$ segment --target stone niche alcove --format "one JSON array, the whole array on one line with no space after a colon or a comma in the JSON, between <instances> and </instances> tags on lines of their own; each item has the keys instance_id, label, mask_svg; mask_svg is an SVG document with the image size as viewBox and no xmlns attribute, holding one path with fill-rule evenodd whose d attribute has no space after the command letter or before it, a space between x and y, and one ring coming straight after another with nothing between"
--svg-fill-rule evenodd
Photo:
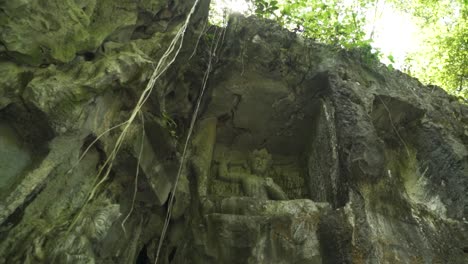
<instances>
[{"instance_id":1,"label":"stone niche alcove","mask_svg":"<svg viewBox=\"0 0 468 264\"><path fill-rule=\"evenodd\" d=\"M326 213L335 199L333 189L333 173L337 173L336 140L332 104L327 100L328 78L326 74L320 74L301 84L293 86L273 76L246 71L242 77L233 73L225 75L211 86L210 94L199 122L193 141L193 171L196 177L198 197L200 201L202 218L194 231L205 246L202 252L220 263L322 263L321 249L317 231L321 215ZM264 149L272 156L271 166L261 175L251 170L248 159L253 150ZM222 173L224 167L231 174ZM321 166L325 160L328 164Z\"/></svg>"},{"instance_id":2,"label":"stone niche alcove","mask_svg":"<svg viewBox=\"0 0 468 264\"><path fill-rule=\"evenodd\" d=\"M266 149L272 156L272 164L264 176L269 177L284 190L289 200L298 199L310 199L317 202L329 202L335 205L338 175L333 105L327 100L328 84L328 77L326 73L318 74L310 80L294 87L277 78L271 76L245 72L243 76L233 74L225 76L212 87L211 93L199 126L198 138L195 143L202 152L211 152L211 154L205 154L209 169L204 191L209 197L218 198L244 195L239 184L221 180L218 176L218 167L222 159L229 159L230 172L249 172L248 156L254 149Z\"/></svg>"}]
</instances>

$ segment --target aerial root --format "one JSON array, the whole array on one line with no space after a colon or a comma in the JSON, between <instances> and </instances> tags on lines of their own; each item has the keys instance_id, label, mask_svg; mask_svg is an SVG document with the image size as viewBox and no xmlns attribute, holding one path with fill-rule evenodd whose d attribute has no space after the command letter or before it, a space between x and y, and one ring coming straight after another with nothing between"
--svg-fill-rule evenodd
<instances>
[{"instance_id":1,"label":"aerial root","mask_svg":"<svg viewBox=\"0 0 468 264\"><path fill-rule=\"evenodd\" d=\"M124 128L117 139L113 149L104 163L99 170L95 178L95 183L97 182L92 189L82 207L70 225L68 231L72 229L80 217L83 211L83 209L94 197L99 187L107 180L112 169L113 163L127 135L129 129L138 114L141 110L143 106L150 96L156 82L174 62L182 47L183 39L191 17L195 11L195 9L198 4L199 0L195 0L194 4L184 23L177 32L166 51L162 56L153 72L147 85L141 95L128 120L121 124Z\"/></svg>"},{"instance_id":2,"label":"aerial root","mask_svg":"<svg viewBox=\"0 0 468 264\"><path fill-rule=\"evenodd\" d=\"M134 188L132 202L131 207L128 213L121 223L122 230L124 231L124 234L126 234L125 224L128 219L131 215L134 209L134 206L137 192L140 163L144 145L145 132L144 128L145 126L143 114L140 111L140 115L142 126L142 132L141 139L140 148L137 161L136 172L134 183Z\"/></svg>"},{"instance_id":3,"label":"aerial root","mask_svg":"<svg viewBox=\"0 0 468 264\"><path fill-rule=\"evenodd\" d=\"M216 53L221 40L224 36L225 28L223 28L221 33L218 34L218 29L217 27L214 35L218 37L212 43L210 49L209 56L208 65L203 77L202 86L193 115L191 121L185 142L177 174L174 185L171 191L168 205L168 209L165 220L162 232L159 241L155 260L155 264L157 264L162 247L165 237L170 222L178 181L179 183L180 176L184 167L188 146L191 138L200 107L201 102L204 94L210 73L212 69L213 58L216 57Z\"/></svg>"}]
</instances>

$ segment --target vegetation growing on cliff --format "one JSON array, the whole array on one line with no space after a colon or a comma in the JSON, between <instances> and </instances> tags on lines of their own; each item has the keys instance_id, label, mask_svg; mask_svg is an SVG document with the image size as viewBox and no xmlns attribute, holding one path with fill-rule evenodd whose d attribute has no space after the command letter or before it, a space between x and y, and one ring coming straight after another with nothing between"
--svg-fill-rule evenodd
<instances>
[{"instance_id":1,"label":"vegetation growing on cliff","mask_svg":"<svg viewBox=\"0 0 468 264\"><path fill-rule=\"evenodd\" d=\"M349 49L359 48L370 55L377 56L392 69L397 68L419 79L426 84L433 84L441 86L451 93L468 97L468 88L466 82L468 74L468 38L467 23L468 7L463 0L311 0L250 0L246 1L226 0L213 1L218 7L222 6L246 13L250 13L262 17L277 20L280 24L289 29L317 41Z\"/></svg>"}]
</instances>

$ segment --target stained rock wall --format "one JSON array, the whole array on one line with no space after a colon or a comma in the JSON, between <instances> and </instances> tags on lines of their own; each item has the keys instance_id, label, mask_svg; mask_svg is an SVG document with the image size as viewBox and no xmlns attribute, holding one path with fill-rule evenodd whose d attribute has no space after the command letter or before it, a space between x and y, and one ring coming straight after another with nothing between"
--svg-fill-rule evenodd
<instances>
[{"instance_id":1,"label":"stained rock wall","mask_svg":"<svg viewBox=\"0 0 468 264\"><path fill-rule=\"evenodd\" d=\"M115 143L155 67L184 21L194 1L69 1L48 1L0 3L0 101L0 263L154 263L171 192L175 192L175 204L158 263L468 263L468 107L438 87L424 86L415 79L369 59L360 51L345 51L318 44L281 28L271 21L232 16L226 29L205 26L209 1L201 1L188 27L182 48L174 63L156 84L154 91L127 132L126 140L112 165L111 173L101 182ZM185 141L207 67L212 66L183 171L175 190L174 185ZM267 170L260 176L250 158L254 149L264 149L272 156ZM266 188L272 185L283 191L286 198L256 199L246 187ZM227 169L241 180L220 178L222 162L228 162Z\"/></svg>"},{"instance_id":2,"label":"stained rock wall","mask_svg":"<svg viewBox=\"0 0 468 264\"><path fill-rule=\"evenodd\" d=\"M134 263L145 246L159 237L167 208L166 201L174 182L173 177L178 165L177 143L170 118L186 120L192 104L187 101L178 101L185 105L167 116L161 98L171 91L170 84L158 83L159 89L146 105L142 113L128 130L127 139L113 164L113 170L96 190L94 197L89 199L91 193L103 176L100 172L108 166L106 162L123 127L121 123L128 119L155 66L184 22L194 2L188 1L25 1L4 2L0 3L0 114L0 180L1 184L0 219L0 263ZM206 18L208 2L201 1L190 22L179 58L188 59ZM177 188L177 207L174 211L174 221L184 222L182 214L188 201L189 187L186 177L182 177Z\"/></svg>"},{"instance_id":3,"label":"stained rock wall","mask_svg":"<svg viewBox=\"0 0 468 264\"><path fill-rule=\"evenodd\" d=\"M323 263L466 263L467 169L467 107L437 87L425 87L416 80L397 71L389 71L380 63L367 61L361 51L337 52L277 28L273 23L236 17L231 20L221 61L212 78L213 91L205 115L210 118L218 117L218 130L213 159L217 160L224 148L244 151L266 147L278 159L273 162L273 168L280 165L285 155L298 161L307 190L302 197L318 202L328 202L334 210L321 214L321 224L317 227ZM270 256L269 262L282 262ZM292 179L286 171L282 177Z\"/></svg>"}]
</instances>

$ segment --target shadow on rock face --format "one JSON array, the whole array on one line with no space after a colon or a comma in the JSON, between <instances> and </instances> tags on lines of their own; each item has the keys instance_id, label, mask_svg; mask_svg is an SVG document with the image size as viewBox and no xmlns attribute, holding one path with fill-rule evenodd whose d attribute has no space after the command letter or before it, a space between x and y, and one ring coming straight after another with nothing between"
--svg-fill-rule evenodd
<instances>
[{"instance_id":1,"label":"shadow on rock face","mask_svg":"<svg viewBox=\"0 0 468 264\"><path fill-rule=\"evenodd\" d=\"M22 177L44 158L48 151L47 144L52 139L54 134L45 117L40 111L31 107L17 104L12 104L0 111L0 167L2 168L0 172L0 189L3 196L8 194L8 190L21 181Z\"/></svg>"}]
</instances>

